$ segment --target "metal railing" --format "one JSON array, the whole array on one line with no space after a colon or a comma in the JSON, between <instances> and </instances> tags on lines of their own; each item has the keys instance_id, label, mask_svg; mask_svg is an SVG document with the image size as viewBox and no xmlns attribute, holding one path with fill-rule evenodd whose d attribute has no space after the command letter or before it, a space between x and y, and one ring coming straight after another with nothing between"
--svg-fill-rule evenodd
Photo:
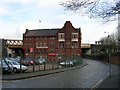
<instances>
[{"instance_id":1,"label":"metal railing","mask_svg":"<svg viewBox=\"0 0 120 90\"><path fill-rule=\"evenodd\" d=\"M64 56L64 61L59 60L55 61L50 61L48 60L41 64L36 64L34 61L34 64L28 65L26 65L27 69L24 73L26 72L30 72L43 71L51 70L65 68L72 66L74 66L82 64L83 61L81 57L66 58ZM23 73L22 70L22 64L23 66L22 61L25 59L20 58L20 63L19 61L20 67L20 72L18 73ZM6 59L1 59L3 60L4 60L4 61L7 65L9 68L11 73L13 74L14 73L12 69L8 63L7 63ZM59 63L64 62L66 63L63 65ZM71 65L71 61L73 64L74 65ZM70 63L67 63L68 62Z\"/></svg>"}]
</instances>

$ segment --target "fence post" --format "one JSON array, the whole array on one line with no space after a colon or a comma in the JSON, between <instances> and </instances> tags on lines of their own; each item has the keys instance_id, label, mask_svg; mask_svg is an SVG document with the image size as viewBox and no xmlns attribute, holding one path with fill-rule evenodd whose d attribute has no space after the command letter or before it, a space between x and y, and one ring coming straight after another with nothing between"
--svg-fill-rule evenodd
<instances>
[{"instance_id":1,"label":"fence post","mask_svg":"<svg viewBox=\"0 0 120 90\"><path fill-rule=\"evenodd\" d=\"M44 72L46 69L46 64L47 63L43 62L44 66Z\"/></svg>"},{"instance_id":2,"label":"fence post","mask_svg":"<svg viewBox=\"0 0 120 90\"><path fill-rule=\"evenodd\" d=\"M109 75L111 79L111 61L110 56L111 58L110 54L109 52Z\"/></svg>"},{"instance_id":3,"label":"fence post","mask_svg":"<svg viewBox=\"0 0 120 90\"><path fill-rule=\"evenodd\" d=\"M22 54L22 53L19 49L20 57L20 73L22 73L22 64L21 66L22 60L21 62Z\"/></svg>"},{"instance_id":4,"label":"fence post","mask_svg":"<svg viewBox=\"0 0 120 90\"><path fill-rule=\"evenodd\" d=\"M3 59L7 65L10 70L10 71L13 75L13 70L12 69L9 65L7 61L4 59Z\"/></svg>"}]
</instances>

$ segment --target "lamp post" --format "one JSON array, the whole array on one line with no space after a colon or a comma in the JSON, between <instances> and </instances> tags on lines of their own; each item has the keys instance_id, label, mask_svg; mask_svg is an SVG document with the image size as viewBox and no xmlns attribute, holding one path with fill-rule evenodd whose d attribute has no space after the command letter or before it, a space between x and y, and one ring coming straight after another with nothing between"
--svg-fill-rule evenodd
<instances>
[{"instance_id":1,"label":"lamp post","mask_svg":"<svg viewBox=\"0 0 120 90\"><path fill-rule=\"evenodd\" d=\"M110 56L111 58L110 52L109 48L107 52L108 52L108 57L109 69L109 76L111 79L111 60ZM109 39L108 45L110 45L110 37L109 32L105 32L103 33L108 33L108 41Z\"/></svg>"},{"instance_id":2,"label":"lamp post","mask_svg":"<svg viewBox=\"0 0 120 90\"><path fill-rule=\"evenodd\" d=\"M117 45L118 45L117 49L119 50L116 51L120 52L119 43L120 45L120 1L118 4L119 8L118 13L118 38L117 36L118 41Z\"/></svg>"}]
</instances>

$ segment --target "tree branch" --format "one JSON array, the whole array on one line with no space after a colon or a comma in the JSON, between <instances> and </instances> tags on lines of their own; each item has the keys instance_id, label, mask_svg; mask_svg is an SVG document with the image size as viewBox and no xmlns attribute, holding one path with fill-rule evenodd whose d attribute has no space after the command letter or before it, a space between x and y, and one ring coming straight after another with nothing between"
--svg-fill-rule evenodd
<instances>
[{"instance_id":1,"label":"tree branch","mask_svg":"<svg viewBox=\"0 0 120 90\"><path fill-rule=\"evenodd\" d=\"M81 10L84 12L79 12L82 14L83 13L90 16L90 17L95 18L101 18L105 20L110 19L112 18L110 17L114 17L117 13L118 14L119 9L120 11L120 0L115 0L111 2L109 1L110 2L106 2L102 0L70 0L66 2L63 2L59 5L61 5L67 9L68 10L74 11Z\"/></svg>"}]
</instances>

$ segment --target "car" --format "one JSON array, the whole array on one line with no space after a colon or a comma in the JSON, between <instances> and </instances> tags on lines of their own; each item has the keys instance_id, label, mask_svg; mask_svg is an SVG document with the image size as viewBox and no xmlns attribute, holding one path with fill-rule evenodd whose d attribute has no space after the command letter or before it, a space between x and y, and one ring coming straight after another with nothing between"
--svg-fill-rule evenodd
<instances>
[{"instance_id":1,"label":"car","mask_svg":"<svg viewBox=\"0 0 120 90\"><path fill-rule=\"evenodd\" d=\"M43 64L47 61L43 58L39 58L41 59L36 59L35 62L37 65L42 64Z\"/></svg>"},{"instance_id":2,"label":"car","mask_svg":"<svg viewBox=\"0 0 120 90\"><path fill-rule=\"evenodd\" d=\"M60 65L65 66L73 66L74 65L73 61L71 61L67 60L69 61L64 61L59 63Z\"/></svg>"},{"instance_id":3,"label":"car","mask_svg":"<svg viewBox=\"0 0 120 90\"><path fill-rule=\"evenodd\" d=\"M10 67L13 71L14 73L19 72L20 72L20 64L18 62L9 60L6 60L6 61ZM27 67L23 65L21 65L21 69L23 73L24 72L27 70Z\"/></svg>"},{"instance_id":4,"label":"car","mask_svg":"<svg viewBox=\"0 0 120 90\"><path fill-rule=\"evenodd\" d=\"M4 61L1 61L0 64L0 68L2 69L2 73L5 74L6 73L10 73L10 69Z\"/></svg>"},{"instance_id":5,"label":"car","mask_svg":"<svg viewBox=\"0 0 120 90\"><path fill-rule=\"evenodd\" d=\"M3 58L6 60L14 60L14 58Z\"/></svg>"},{"instance_id":6,"label":"car","mask_svg":"<svg viewBox=\"0 0 120 90\"><path fill-rule=\"evenodd\" d=\"M73 60L72 60L74 65L76 65L78 62L79 61L75 59Z\"/></svg>"},{"instance_id":7,"label":"car","mask_svg":"<svg viewBox=\"0 0 120 90\"><path fill-rule=\"evenodd\" d=\"M32 59L27 59L28 63L28 65L33 65L34 63Z\"/></svg>"},{"instance_id":8,"label":"car","mask_svg":"<svg viewBox=\"0 0 120 90\"><path fill-rule=\"evenodd\" d=\"M28 58L23 59L21 60L21 64L25 65L26 66L33 65L34 64L32 59Z\"/></svg>"},{"instance_id":9,"label":"car","mask_svg":"<svg viewBox=\"0 0 120 90\"><path fill-rule=\"evenodd\" d=\"M12 61L15 61L19 63L20 63L20 58L16 57L12 59L14 60Z\"/></svg>"},{"instance_id":10,"label":"car","mask_svg":"<svg viewBox=\"0 0 120 90\"><path fill-rule=\"evenodd\" d=\"M22 66L23 65L28 66L29 65L27 60L23 59L21 61Z\"/></svg>"}]
</instances>

